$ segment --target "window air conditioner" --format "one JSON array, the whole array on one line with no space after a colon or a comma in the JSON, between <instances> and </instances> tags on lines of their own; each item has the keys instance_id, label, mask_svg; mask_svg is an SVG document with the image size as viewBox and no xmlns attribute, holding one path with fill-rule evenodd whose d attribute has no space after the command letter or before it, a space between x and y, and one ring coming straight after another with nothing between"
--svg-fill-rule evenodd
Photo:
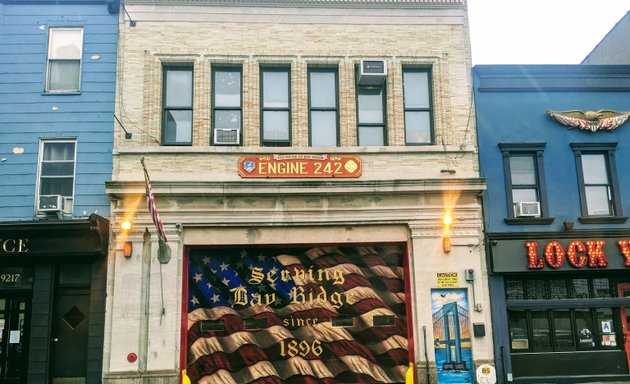
<instances>
[{"instance_id":1,"label":"window air conditioner","mask_svg":"<svg viewBox=\"0 0 630 384\"><path fill-rule=\"evenodd\" d=\"M236 145L240 144L240 129L236 128L214 128L213 143L216 145Z\"/></svg>"},{"instance_id":2,"label":"window air conditioner","mask_svg":"<svg viewBox=\"0 0 630 384\"><path fill-rule=\"evenodd\" d=\"M361 60L360 64L359 73L359 77L358 81L359 85L379 85L383 84L386 78L387 74L387 64L385 60Z\"/></svg>"},{"instance_id":3,"label":"window air conditioner","mask_svg":"<svg viewBox=\"0 0 630 384\"><path fill-rule=\"evenodd\" d=\"M40 195L38 203L38 212L43 213L56 213L71 214L73 205L73 197L66 197L59 195Z\"/></svg>"},{"instance_id":4,"label":"window air conditioner","mask_svg":"<svg viewBox=\"0 0 630 384\"><path fill-rule=\"evenodd\" d=\"M63 196L59 195L39 195L38 212L60 212L62 208L63 202Z\"/></svg>"},{"instance_id":5,"label":"window air conditioner","mask_svg":"<svg viewBox=\"0 0 630 384\"><path fill-rule=\"evenodd\" d=\"M514 204L515 214L516 217L540 217L541 213L540 212L540 202L519 202Z\"/></svg>"}]
</instances>

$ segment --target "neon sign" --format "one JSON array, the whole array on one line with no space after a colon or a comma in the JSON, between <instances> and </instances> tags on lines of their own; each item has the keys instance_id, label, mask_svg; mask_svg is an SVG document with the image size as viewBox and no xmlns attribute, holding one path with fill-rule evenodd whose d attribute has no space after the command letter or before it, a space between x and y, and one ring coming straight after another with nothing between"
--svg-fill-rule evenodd
<instances>
[{"instance_id":1,"label":"neon sign","mask_svg":"<svg viewBox=\"0 0 630 384\"><path fill-rule=\"evenodd\" d=\"M608 267L608 261L604 249L606 241L602 240L589 240L585 241L573 240L565 247L556 240L553 240L546 243L541 257L538 252L538 243L534 241L528 241L523 244L527 250L527 269L542 269L546 266L553 269L559 269L566 263L570 266L577 269L584 268L604 268ZM630 268L630 240L618 240L617 245L625 266Z\"/></svg>"}]
</instances>

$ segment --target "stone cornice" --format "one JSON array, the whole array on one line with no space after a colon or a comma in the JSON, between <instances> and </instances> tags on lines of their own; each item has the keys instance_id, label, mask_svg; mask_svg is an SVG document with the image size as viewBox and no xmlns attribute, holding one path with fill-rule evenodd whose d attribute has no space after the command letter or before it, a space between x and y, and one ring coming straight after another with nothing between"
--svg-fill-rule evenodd
<instances>
[{"instance_id":1,"label":"stone cornice","mask_svg":"<svg viewBox=\"0 0 630 384\"><path fill-rule=\"evenodd\" d=\"M171 6L178 5L210 6L249 7L276 7L280 6L285 7L346 7L350 6L354 7L387 8L393 7L412 8L441 7L465 7L465 0L126 0L124 4L131 5L150 5L154 6L165 5Z\"/></svg>"},{"instance_id":2,"label":"stone cornice","mask_svg":"<svg viewBox=\"0 0 630 384\"><path fill-rule=\"evenodd\" d=\"M218 195L222 196L229 195L305 195L322 194L329 195L336 194L371 193L416 193L454 191L467 191L473 193L484 191L486 187L486 180L482 178L449 178L444 179L366 180L298 180L266 180L262 181L254 180L212 182L214 181L179 181L175 182L161 181L152 181L152 187L155 195ZM113 198L117 198L123 195L145 194L145 181L111 181L106 183L106 191Z\"/></svg>"},{"instance_id":3,"label":"stone cornice","mask_svg":"<svg viewBox=\"0 0 630 384\"><path fill-rule=\"evenodd\" d=\"M114 149L113 155L118 156L147 155L174 155L223 154L252 155L273 154L288 154L297 153L322 154L321 148L303 147L268 147L196 146L185 147L181 146L157 146L120 146ZM471 153L475 153L477 149L472 147L463 149L457 146L450 146L435 145L431 146L395 146L373 147L328 147L324 153L347 154L361 155L366 154L389 154L412 153L419 154L454 153L458 154Z\"/></svg>"}]
</instances>

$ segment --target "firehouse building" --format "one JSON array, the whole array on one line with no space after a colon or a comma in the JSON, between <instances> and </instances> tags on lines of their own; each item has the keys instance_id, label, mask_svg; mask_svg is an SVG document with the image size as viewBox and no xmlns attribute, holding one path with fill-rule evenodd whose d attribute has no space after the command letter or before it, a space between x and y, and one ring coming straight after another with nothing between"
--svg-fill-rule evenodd
<instances>
[{"instance_id":1,"label":"firehouse building","mask_svg":"<svg viewBox=\"0 0 630 384\"><path fill-rule=\"evenodd\" d=\"M420 382L474 382L476 367L493 363L492 334L482 230L481 197L486 183L479 177L472 105L467 10L463 0L423 1L287 1L127 1L121 13L117 99L113 178L106 186L112 205L104 363L104 383L173 383L185 374L193 383L303 383L404 382L409 371ZM146 205L146 185L141 158L147 168L156 207L164 226L163 239Z\"/></svg>"}]
</instances>

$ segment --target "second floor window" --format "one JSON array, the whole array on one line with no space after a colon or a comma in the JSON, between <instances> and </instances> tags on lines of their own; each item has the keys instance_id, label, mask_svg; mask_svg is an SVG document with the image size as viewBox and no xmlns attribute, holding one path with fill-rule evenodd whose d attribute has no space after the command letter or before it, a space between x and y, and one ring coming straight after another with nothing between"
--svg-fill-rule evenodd
<instances>
[{"instance_id":1,"label":"second floor window","mask_svg":"<svg viewBox=\"0 0 630 384\"><path fill-rule=\"evenodd\" d=\"M213 139L215 144L237 144L241 143L242 113L242 89L241 84L242 72L240 67L218 67L213 69L212 112L214 133Z\"/></svg>"},{"instance_id":2,"label":"second floor window","mask_svg":"<svg viewBox=\"0 0 630 384\"><path fill-rule=\"evenodd\" d=\"M49 28L49 35L47 61L47 67L45 92L76 92L80 91L81 66L81 62L83 47L83 28Z\"/></svg>"},{"instance_id":3,"label":"second floor window","mask_svg":"<svg viewBox=\"0 0 630 384\"><path fill-rule=\"evenodd\" d=\"M621 202L617 183L616 168L614 158L616 143L606 143L602 144L592 143L576 143L571 145L574 151L576 159L576 167L580 194L582 214L583 217L621 216Z\"/></svg>"},{"instance_id":4,"label":"second floor window","mask_svg":"<svg viewBox=\"0 0 630 384\"><path fill-rule=\"evenodd\" d=\"M588 215L610 215L614 214L610 181L606 158L605 154L601 153L597 154L583 154L581 157L585 198Z\"/></svg>"},{"instance_id":5,"label":"second floor window","mask_svg":"<svg viewBox=\"0 0 630 384\"><path fill-rule=\"evenodd\" d=\"M506 197L508 208L508 218L526 218L547 217L546 189L544 180L543 153L545 144L500 144L500 148L503 153L504 165Z\"/></svg>"},{"instance_id":6,"label":"second floor window","mask_svg":"<svg viewBox=\"0 0 630 384\"><path fill-rule=\"evenodd\" d=\"M357 82L357 112L358 146L380 146L387 145L387 137L385 115L385 84L379 85L359 85Z\"/></svg>"},{"instance_id":7,"label":"second floor window","mask_svg":"<svg viewBox=\"0 0 630 384\"><path fill-rule=\"evenodd\" d=\"M164 68L164 83L163 100L162 143L165 145L192 145L192 139L193 94L193 68L188 66L168 66Z\"/></svg>"},{"instance_id":8,"label":"second floor window","mask_svg":"<svg viewBox=\"0 0 630 384\"><path fill-rule=\"evenodd\" d=\"M432 144L432 122L431 109L430 86L430 73L428 69L408 67L403 67L403 74L404 110L405 120L405 142L407 145Z\"/></svg>"},{"instance_id":9,"label":"second floor window","mask_svg":"<svg viewBox=\"0 0 630 384\"><path fill-rule=\"evenodd\" d=\"M281 67L261 67L261 144L264 146L290 146L291 140L290 87L290 72L289 68Z\"/></svg>"},{"instance_id":10,"label":"second floor window","mask_svg":"<svg viewBox=\"0 0 630 384\"><path fill-rule=\"evenodd\" d=\"M57 210L69 212L71 208L74 191L75 166L76 152L76 142L73 140L43 140L40 145L39 173L38 206L38 212L42 213Z\"/></svg>"},{"instance_id":11,"label":"second floor window","mask_svg":"<svg viewBox=\"0 0 630 384\"><path fill-rule=\"evenodd\" d=\"M338 146L338 117L337 84L337 72L336 68L309 68L308 83L309 81L309 112L310 134L310 146Z\"/></svg>"}]
</instances>

